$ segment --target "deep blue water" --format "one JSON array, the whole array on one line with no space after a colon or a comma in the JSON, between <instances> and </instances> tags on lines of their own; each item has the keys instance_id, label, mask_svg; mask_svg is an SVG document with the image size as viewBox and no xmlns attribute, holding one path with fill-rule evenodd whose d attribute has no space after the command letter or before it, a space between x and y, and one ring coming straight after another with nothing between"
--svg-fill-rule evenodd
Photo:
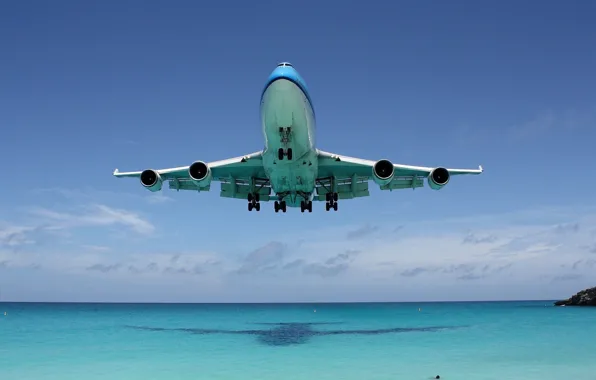
<instances>
[{"instance_id":1,"label":"deep blue water","mask_svg":"<svg viewBox=\"0 0 596 380\"><path fill-rule=\"evenodd\" d=\"M596 380L596 308L553 307L550 301L523 302L348 304L54 304L0 303L0 379L108 379L310 379L368 379L428 379L438 374L443 379L527 379L557 379Z\"/></svg>"}]
</instances>

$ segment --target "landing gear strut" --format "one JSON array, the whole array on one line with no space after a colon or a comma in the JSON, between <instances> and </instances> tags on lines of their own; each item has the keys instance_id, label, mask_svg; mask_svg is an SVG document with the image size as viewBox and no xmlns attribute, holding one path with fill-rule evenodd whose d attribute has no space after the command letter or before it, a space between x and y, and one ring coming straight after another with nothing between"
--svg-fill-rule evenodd
<instances>
[{"instance_id":1,"label":"landing gear strut","mask_svg":"<svg viewBox=\"0 0 596 380\"><path fill-rule=\"evenodd\" d=\"M307 210L310 212L312 212L312 201L307 200L303 201L305 200L301 201L301 212L304 213L306 209Z\"/></svg>"},{"instance_id":2,"label":"landing gear strut","mask_svg":"<svg viewBox=\"0 0 596 380\"><path fill-rule=\"evenodd\" d=\"M338 209L338 203L337 205L338 197L338 193L327 193L326 196L326 202L327 200L326 207L326 211L329 211L332 207L336 212Z\"/></svg>"},{"instance_id":3,"label":"landing gear strut","mask_svg":"<svg viewBox=\"0 0 596 380\"><path fill-rule=\"evenodd\" d=\"M285 213L286 211L286 202L282 200L283 201L275 201L274 204L274 208L276 213L280 211L280 210Z\"/></svg>"},{"instance_id":4,"label":"landing gear strut","mask_svg":"<svg viewBox=\"0 0 596 380\"><path fill-rule=\"evenodd\" d=\"M248 195L248 211L256 210L257 212L260 211L260 198L258 193L254 194L250 193Z\"/></svg>"}]
</instances>

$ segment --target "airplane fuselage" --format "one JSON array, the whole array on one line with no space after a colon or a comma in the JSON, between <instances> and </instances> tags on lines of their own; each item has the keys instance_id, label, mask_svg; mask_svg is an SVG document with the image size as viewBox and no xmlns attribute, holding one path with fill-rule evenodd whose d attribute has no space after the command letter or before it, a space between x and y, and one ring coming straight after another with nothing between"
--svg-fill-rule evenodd
<instances>
[{"instance_id":1,"label":"airplane fuselage","mask_svg":"<svg viewBox=\"0 0 596 380\"><path fill-rule=\"evenodd\" d=\"M306 85L295 69L287 64L281 63L270 76L261 97L261 121L265 144L263 155L263 166L273 191L291 207L298 207L303 200L311 200L318 172L317 152L315 146L316 123L314 109Z\"/></svg>"}]
</instances>

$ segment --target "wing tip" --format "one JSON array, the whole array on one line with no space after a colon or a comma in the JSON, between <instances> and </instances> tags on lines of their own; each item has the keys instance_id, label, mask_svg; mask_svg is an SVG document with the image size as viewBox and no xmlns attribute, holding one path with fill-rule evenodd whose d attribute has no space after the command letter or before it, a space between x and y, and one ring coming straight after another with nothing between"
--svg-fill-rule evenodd
<instances>
[{"instance_id":1,"label":"wing tip","mask_svg":"<svg viewBox=\"0 0 596 380\"><path fill-rule=\"evenodd\" d=\"M118 173L119 175L119 169L117 168L113 171L113 175L116 176Z\"/></svg>"},{"instance_id":2,"label":"wing tip","mask_svg":"<svg viewBox=\"0 0 596 380\"><path fill-rule=\"evenodd\" d=\"M478 168L481 173L483 172L483 166L481 165L480 164Z\"/></svg>"}]
</instances>

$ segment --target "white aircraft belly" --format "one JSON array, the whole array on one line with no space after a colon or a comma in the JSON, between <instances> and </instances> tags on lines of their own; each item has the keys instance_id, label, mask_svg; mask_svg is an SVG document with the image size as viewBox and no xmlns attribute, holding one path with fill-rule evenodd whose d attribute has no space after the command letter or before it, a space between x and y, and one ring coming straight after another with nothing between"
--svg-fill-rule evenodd
<instances>
[{"instance_id":1,"label":"white aircraft belly","mask_svg":"<svg viewBox=\"0 0 596 380\"><path fill-rule=\"evenodd\" d=\"M299 206L303 197L293 197L298 193L302 192L310 194L313 192L318 169L316 152L314 148L314 117L312 109L303 92L291 81L281 79L272 83L264 94L261 106L261 114L263 131L266 145L263 160L264 169L269 178L272 189L277 194L290 193L283 198L288 206ZM293 156L291 161L286 157L282 160L278 159L278 148L286 149L291 148ZM286 143L282 142L282 137L279 131L279 127L291 127L290 140Z\"/></svg>"}]
</instances>

